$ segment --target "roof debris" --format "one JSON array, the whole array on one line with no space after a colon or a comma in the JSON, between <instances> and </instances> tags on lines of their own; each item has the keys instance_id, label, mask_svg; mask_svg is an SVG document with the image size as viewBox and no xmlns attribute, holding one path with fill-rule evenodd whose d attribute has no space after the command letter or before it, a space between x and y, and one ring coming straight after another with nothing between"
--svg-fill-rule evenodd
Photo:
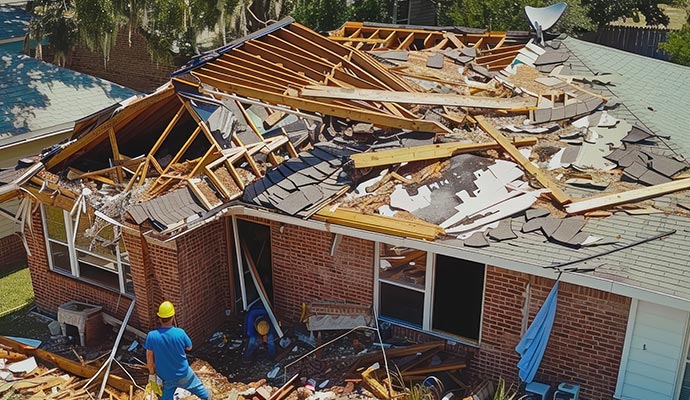
<instances>
[{"instance_id":1,"label":"roof debris","mask_svg":"<svg viewBox=\"0 0 690 400\"><path fill-rule=\"evenodd\" d=\"M689 165L665 144L668 138L619 113L619 99L610 101L590 83L611 84L617 76L572 70L573 56L558 39L539 47L526 33L490 32L454 27L427 28L348 22L325 38L288 18L199 57L174 74L170 84L143 98L134 99L107 113L98 113L79 121L71 140L40 155L46 171L29 176L3 170L0 201L13 196L34 196L38 201L71 210L87 188L86 215L99 211L111 219L149 226L158 235L176 234L218 214L231 202L398 236L435 240L463 239L465 246L485 246L543 233L550 242L574 248L603 243L585 229L591 218L610 216L617 206L690 188L689 179L675 180Z\"/></svg>"}]
</instances>

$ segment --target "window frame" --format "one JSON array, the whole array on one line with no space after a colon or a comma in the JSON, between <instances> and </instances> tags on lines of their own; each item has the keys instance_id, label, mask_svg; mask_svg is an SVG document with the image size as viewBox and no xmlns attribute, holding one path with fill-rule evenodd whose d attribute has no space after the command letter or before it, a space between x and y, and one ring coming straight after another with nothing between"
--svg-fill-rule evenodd
<instances>
[{"instance_id":1,"label":"window frame","mask_svg":"<svg viewBox=\"0 0 690 400\"><path fill-rule=\"evenodd\" d=\"M41 204L41 213L49 270L56 273L78 279L79 280L108 290L115 291L123 295L134 298L134 294L133 289L131 293L127 291L126 276L126 271L129 270L131 275L131 264L124 262L124 257L121 252L119 244L115 246L115 253L116 257L115 264L116 270L114 270L97 265L94 262L79 258L79 252L83 253L91 257L106 261L113 261L99 254L76 246L75 223L69 211L60 208L55 206L50 206L62 211L62 215L64 223L66 242L51 238L48 234L48 222L47 218L46 205ZM90 267L99 269L117 276L118 287L116 288L97 281L93 279L86 278L81 276L80 262L86 264ZM54 265L51 247L52 242L67 247L70 264L70 270L68 271L64 268L57 267Z\"/></svg>"},{"instance_id":2,"label":"window frame","mask_svg":"<svg viewBox=\"0 0 690 400\"><path fill-rule=\"evenodd\" d=\"M433 303L436 273L436 256L445 254L436 253L428 250L417 249L426 252L426 270L424 290L394 282L380 277L381 245L393 245L389 243L375 241L374 262L374 278L373 303L379 319L395 325L418 331L445 339L475 347L479 347L482 340L482 331L484 316L484 308L486 296L487 273L488 267L485 263L484 268L482 294L479 317L479 330L477 340L452 334L448 332L438 331L433 330ZM380 288L382 282L386 284L394 285L413 291L423 292L424 296L422 323L421 327L399 320L380 315L381 305L381 292ZM451 255L446 255L452 258L458 258Z\"/></svg>"}]
</instances>

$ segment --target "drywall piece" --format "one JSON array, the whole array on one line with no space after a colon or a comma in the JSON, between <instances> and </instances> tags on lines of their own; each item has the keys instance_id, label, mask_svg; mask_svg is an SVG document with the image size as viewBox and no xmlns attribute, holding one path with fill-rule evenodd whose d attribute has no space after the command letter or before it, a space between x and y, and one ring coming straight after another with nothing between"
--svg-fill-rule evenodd
<instances>
[{"instance_id":1,"label":"drywall piece","mask_svg":"<svg viewBox=\"0 0 690 400\"><path fill-rule=\"evenodd\" d=\"M428 57L426 66L432 68L438 69L442 69L444 64L444 57L443 53L438 52L433 55Z\"/></svg>"},{"instance_id":2,"label":"drywall piece","mask_svg":"<svg viewBox=\"0 0 690 400\"><path fill-rule=\"evenodd\" d=\"M386 204L387 205L382 205L382 206L378 208L378 213L381 215L386 216L393 217L397 211L393 210L390 206Z\"/></svg>"},{"instance_id":3,"label":"drywall piece","mask_svg":"<svg viewBox=\"0 0 690 400\"><path fill-rule=\"evenodd\" d=\"M383 169L380 174L372 178L367 180L360 183L350 195L355 198L370 195L366 190L368 188L376 184L383 179L384 176L388 173L388 169Z\"/></svg>"},{"instance_id":4,"label":"drywall piece","mask_svg":"<svg viewBox=\"0 0 690 400\"><path fill-rule=\"evenodd\" d=\"M506 185L522 177L523 177L524 173L519 167L516 163L509 161L505 160L497 159L494 164L488 167L489 171L492 173L494 178L499 182L504 185Z\"/></svg>"},{"instance_id":5,"label":"drywall piece","mask_svg":"<svg viewBox=\"0 0 690 400\"><path fill-rule=\"evenodd\" d=\"M596 182L590 179L580 178L570 178L565 181L565 183L574 186L591 189L600 190L605 190L609 184Z\"/></svg>"},{"instance_id":6,"label":"drywall piece","mask_svg":"<svg viewBox=\"0 0 690 400\"><path fill-rule=\"evenodd\" d=\"M584 116L572 122L572 126L580 129L589 127L590 125L590 117L594 116L595 113L591 115Z\"/></svg>"},{"instance_id":7,"label":"drywall piece","mask_svg":"<svg viewBox=\"0 0 690 400\"><path fill-rule=\"evenodd\" d=\"M490 238L499 241L513 239L517 238L517 236L512 229L512 218L507 218L500 221L498 227L490 230L488 234Z\"/></svg>"},{"instance_id":8,"label":"drywall piece","mask_svg":"<svg viewBox=\"0 0 690 400\"><path fill-rule=\"evenodd\" d=\"M578 170L587 170L591 169L600 170L610 170L616 167L616 164L603 158L606 153L602 150L602 146L599 146L598 143L591 143L583 142L576 161L571 165Z\"/></svg>"},{"instance_id":9,"label":"drywall piece","mask_svg":"<svg viewBox=\"0 0 690 400\"><path fill-rule=\"evenodd\" d=\"M397 185L390 196L390 203L391 207L405 210L411 212L427 207L431 204L431 191L428 186L425 185L418 188L418 194L413 196L409 195L402 185Z\"/></svg>"},{"instance_id":10,"label":"drywall piece","mask_svg":"<svg viewBox=\"0 0 690 400\"><path fill-rule=\"evenodd\" d=\"M29 357L27 359L6 365L7 369L14 374L27 374L31 372L38 367L37 363L34 357Z\"/></svg>"},{"instance_id":11,"label":"drywall piece","mask_svg":"<svg viewBox=\"0 0 690 400\"><path fill-rule=\"evenodd\" d=\"M548 163L547 168L549 170L554 170L566 166L568 166L563 164L562 158L565 152L566 148L562 148L552 156Z\"/></svg>"},{"instance_id":12,"label":"drywall piece","mask_svg":"<svg viewBox=\"0 0 690 400\"><path fill-rule=\"evenodd\" d=\"M485 215L468 224L460 225L446 230L447 233L460 233L470 231L524 211L533 205L539 195L545 192L545 190L537 190L525 193L519 196L511 198L479 213L475 216Z\"/></svg>"},{"instance_id":13,"label":"drywall piece","mask_svg":"<svg viewBox=\"0 0 690 400\"><path fill-rule=\"evenodd\" d=\"M463 244L468 247L480 248L483 247L488 247L489 243L485 236L483 232L474 232L471 236L463 241Z\"/></svg>"},{"instance_id":14,"label":"drywall piece","mask_svg":"<svg viewBox=\"0 0 690 400\"><path fill-rule=\"evenodd\" d=\"M550 211L548 209L542 208L530 208L525 212L525 216L528 221L533 219L535 218L544 217L548 215L550 215Z\"/></svg>"},{"instance_id":15,"label":"drywall piece","mask_svg":"<svg viewBox=\"0 0 690 400\"><path fill-rule=\"evenodd\" d=\"M648 170L643 174L639 177L639 181L644 184L649 186L653 186L658 185L672 181L672 179L657 172L652 170Z\"/></svg>"},{"instance_id":16,"label":"drywall piece","mask_svg":"<svg viewBox=\"0 0 690 400\"><path fill-rule=\"evenodd\" d=\"M585 225L585 220L583 216L564 218L560 223L557 229L549 238L560 243L572 245L576 245L580 243L580 241L573 241L575 237Z\"/></svg>"}]
</instances>

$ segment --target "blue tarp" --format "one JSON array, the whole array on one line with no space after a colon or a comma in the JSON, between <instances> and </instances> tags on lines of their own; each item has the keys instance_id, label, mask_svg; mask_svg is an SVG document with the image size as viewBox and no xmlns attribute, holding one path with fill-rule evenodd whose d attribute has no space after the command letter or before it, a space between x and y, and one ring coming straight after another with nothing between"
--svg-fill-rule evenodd
<instances>
[{"instance_id":1,"label":"blue tarp","mask_svg":"<svg viewBox=\"0 0 690 400\"><path fill-rule=\"evenodd\" d=\"M554 286L547 297L544 303L536 315L533 321L518 344L515 349L521 356L518 366L520 379L526 383L532 382L542 359L549 339L555 316L557 304L558 282L557 280Z\"/></svg>"}]
</instances>

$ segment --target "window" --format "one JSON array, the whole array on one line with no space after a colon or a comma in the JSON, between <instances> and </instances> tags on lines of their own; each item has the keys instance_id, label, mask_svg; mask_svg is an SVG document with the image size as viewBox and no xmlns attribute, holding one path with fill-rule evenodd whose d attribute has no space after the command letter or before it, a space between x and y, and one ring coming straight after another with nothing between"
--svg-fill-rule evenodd
<instances>
[{"instance_id":1,"label":"window","mask_svg":"<svg viewBox=\"0 0 690 400\"><path fill-rule=\"evenodd\" d=\"M108 224L104 225L92 224L93 220L89 215L80 213L73 217L66 211L53 206L43 205L42 210L49 257L49 263L52 270L69 274L94 284L104 287L117 290L122 293L133 294L133 284L131 275L128 255L121 236L119 227Z\"/></svg>"},{"instance_id":2,"label":"window","mask_svg":"<svg viewBox=\"0 0 690 400\"><path fill-rule=\"evenodd\" d=\"M376 273L378 281L377 294L377 301L380 317L398 324L460 338L473 343L479 343L481 322L485 269L484 265L463 260L413 249L383 244L378 244L378 267Z\"/></svg>"}]
</instances>

